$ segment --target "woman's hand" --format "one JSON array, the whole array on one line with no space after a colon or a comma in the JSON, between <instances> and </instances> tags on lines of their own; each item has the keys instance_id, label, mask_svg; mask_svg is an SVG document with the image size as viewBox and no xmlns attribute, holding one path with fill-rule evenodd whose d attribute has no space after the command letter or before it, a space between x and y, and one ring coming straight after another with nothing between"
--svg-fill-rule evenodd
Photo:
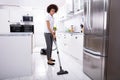
<instances>
[{"instance_id":1,"label":"woman's hand","mask_svg":"<svg viewBox=\"0 0 120 80\"><path fill-rule=\"evenodd\" d=\"M55 35L56 35L56 32L54 30L52 34Z\"/></svg>"},{"instance_id":2,"label":"woman's hand","mask_svg":"<svg viewBox=\"0 0 120 80\"><path fill-rule=\"evenodd\" d=\"M53 34L53 39L56 40L56 35Z\"/></svg>"},{"instance_id":3,"label":"woman's hand","mask_svg":"<svg viewBox=\"0 0 120 80\"><path fill-rule=\"evenodd\" d=\"M56 36L55 32L52 32L53 39L56 40Z\"/></svg>"},{"instance_id":4,"label":"woman's hand","mask_svg":"<svg viewBox=\"0 0 120 80\"><path fill-rule=\"evenodd\" d=\"M52 34L53 35L53 39L56 40L56 35L54 31Z\"/></svg>"}]
</instances>

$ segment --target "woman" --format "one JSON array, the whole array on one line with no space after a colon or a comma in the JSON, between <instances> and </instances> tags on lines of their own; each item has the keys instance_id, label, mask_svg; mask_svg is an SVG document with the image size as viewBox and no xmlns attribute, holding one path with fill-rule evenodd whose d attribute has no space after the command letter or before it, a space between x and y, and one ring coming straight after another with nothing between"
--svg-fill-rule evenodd
<instances>
[{"instance_id":1,"label":"woman","mask_svg":"<svg viewBox=\"0 0 120 80\"><path fill-rule=\"evenodd\" d=\"M47 9L48 16L46 18L46 22L45 33L45 37L47 48L46 52L47 50L47 58L49 66L50 65L54 65L55 63L54 64L55 60L51 58L52 56L52 49L53 39L56 39L55 32L53 29L54 24L54 20L53 16L56 12L57 14L58 9L57 5L53 4L52 4L48 6Z\"/></svg>"}]
</instances>

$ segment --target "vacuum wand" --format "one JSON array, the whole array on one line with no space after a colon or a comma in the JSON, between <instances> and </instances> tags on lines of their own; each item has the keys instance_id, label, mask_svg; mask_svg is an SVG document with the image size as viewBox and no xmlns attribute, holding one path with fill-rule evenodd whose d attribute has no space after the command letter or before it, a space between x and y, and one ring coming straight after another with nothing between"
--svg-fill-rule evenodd
<instances>
[{"instance_id":1,"label":"vacuum wand","mask_svg":"<svg viewBox=\"0 0 120 80\"><path fill-rule=\"evenodd\" d=\"M60 57L57 44L55 39L54 42L56 46L57 51L58 59L60 70L61 71L57 72L57 76L58 75L68 74L68 71L62 69L62 67Z\"/></svg>"}]
</instances>

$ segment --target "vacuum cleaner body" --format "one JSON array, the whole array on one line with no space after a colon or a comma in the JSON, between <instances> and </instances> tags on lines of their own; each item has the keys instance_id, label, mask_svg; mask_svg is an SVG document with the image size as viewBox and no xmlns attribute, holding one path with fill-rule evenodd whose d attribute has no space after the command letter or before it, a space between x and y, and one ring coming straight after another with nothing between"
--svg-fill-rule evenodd
<instances>
[{"instance_id":1,"label":"vacuum cleaner body","mask_svg":"<svg viewBox=\"0 0 120 80\"><path fill-rule=\"evenodd\" d=\"M47 55L46 50L45 48L44 48L40 50L40 54L45 55Z\"/></svg>"}]
</instances>

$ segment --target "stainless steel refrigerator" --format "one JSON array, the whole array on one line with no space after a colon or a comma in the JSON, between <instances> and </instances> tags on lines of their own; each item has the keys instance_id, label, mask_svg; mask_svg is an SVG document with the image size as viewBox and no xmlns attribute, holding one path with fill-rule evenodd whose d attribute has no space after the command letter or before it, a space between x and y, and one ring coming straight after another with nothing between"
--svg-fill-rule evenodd
<instances>
[{"instance_id":1,"label":"stainless steel refrigerator","mask_svg":"<svg viewBox=\"0 0 120 80\"><path fill-rule=\"evenodd\" d=\"M85 74L89 76L92 80L120 80L120 0L84 0L84 12L85 16L84 31L84 46L83 55L84 53L83 60L83 70Z\"/></svg>"}]
</instances>

